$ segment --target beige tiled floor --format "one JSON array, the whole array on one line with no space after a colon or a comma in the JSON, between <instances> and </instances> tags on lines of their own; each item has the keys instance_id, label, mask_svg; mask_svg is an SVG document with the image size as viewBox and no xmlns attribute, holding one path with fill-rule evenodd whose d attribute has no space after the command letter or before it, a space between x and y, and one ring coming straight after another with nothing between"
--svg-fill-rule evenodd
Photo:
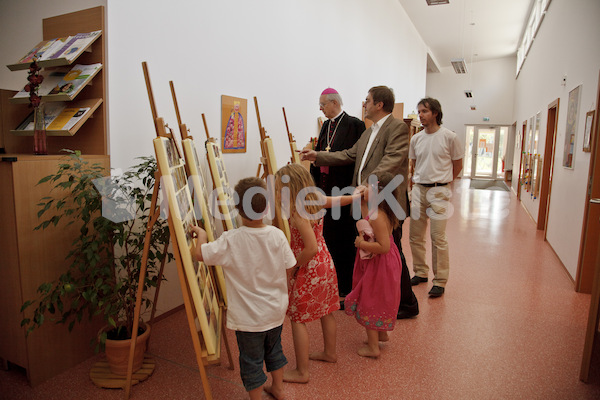
<instances>
[{"instance_id":1,"label":"beige tiled floor","mask_svg":"<svg viewBox=\"0 0 600 400\"><path fill-rule=\"evenodd\" d=\"M427 294L431 282L414 287L420 306L420 315L414 319L399 321L388 343L382 345L382 354L378 360L361 358L355 353L366 334L352 318L339 311L335 315L338 325L338 364L311 362L311 377L308 385L286 384L288 399L588 399L600 399L600 379L597 368L593 372L594 385L578 381L590 295L575 293L571 280L546 242L513 194L506 192L468 189L468 180L456 184L453 200L456 212L449 223L451 270L445 296L431 300ZM131 399L200 399L204 396L185 316L181 311L157 323L153 330L150 351L158 363L155 372L147 381L133 387ZM0 371L0 399L123 399L123 390L97 389L89 379L89 371L100 355L32 389L28 386L21 371ZM235 336L227 332L234 358L235 370L229 371L223 355L223 365L206 368L214 399L245 399L246 395L239 377ZM293 366L294 357L290 326L286 321L283 334L284 352ZM319 322L310 323L311 349L320 349L321 342ZM406 223L403 247L410 265L410 255Z\"/></svg>"}]
</instances>

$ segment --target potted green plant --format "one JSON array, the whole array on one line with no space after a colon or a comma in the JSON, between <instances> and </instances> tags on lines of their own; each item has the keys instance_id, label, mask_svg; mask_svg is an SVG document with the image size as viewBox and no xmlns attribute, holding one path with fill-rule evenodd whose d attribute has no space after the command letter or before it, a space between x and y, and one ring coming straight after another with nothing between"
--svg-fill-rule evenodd
<instances>
[{"instance_id":1,"label":"potted green plant","mask_svg":"<svg viewBox=\"0 0 600 400\"><path fill-rule=\"evenodd\" d=\"M26 335L48 320L68 325L69 330L85 317L92 318L99 315L106 321L108 328L101 330L95 343L96 351L105 349L106 343L112 340L131 339L134 320L134 313L146 231L155 179L156 164L153 157L141 157L139 163L118 176L106 177L108 171L98 164L89 164L78 151L64 150L68 153L66 161L59 164L57 172L41 179L39 184L47 182L53 185L50 196L40 199L38 217L42 220L36 229L46 229L57 224L62 220L78 225L80 236L75 239L67 258L70 263L67 271L52 282L43 283L38 289L39 297L24 303L21 311L33 306L33 315L23 319L21 325L26 327ZM159 218L152 228L142 303L143 312L152 308L152 300L146 295L148 289L158 284L160 264L165 256L170 260L174 257L166 251L170 236L167 221ZM126 364L125 370L111 367L114 373L126 373Z\"/></svg>"}]
</instances>

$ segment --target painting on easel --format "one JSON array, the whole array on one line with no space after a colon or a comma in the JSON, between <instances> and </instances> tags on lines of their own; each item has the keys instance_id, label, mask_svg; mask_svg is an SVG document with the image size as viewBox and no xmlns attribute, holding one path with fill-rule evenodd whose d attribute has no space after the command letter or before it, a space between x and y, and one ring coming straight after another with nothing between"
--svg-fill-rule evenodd
<instances>
[{"instance_id":1,"label":"painting on easel","mask_svg":"<svg viewBox=\"0 0 600 400\"><path fill-rule=\"evenodd\" d=\"M211 139L206 142L207 157L213 181L213 185L216 191L219 207L225 230L235 229L241 225L237 212L231 190L228 177L219 147ZM217 209L212 212L216 213Z\"/></svg>"},{"instance_id":2,"label":"painting on easel","mask_svg":"<svg viewBox=\"0 0 600 400\"><path fill-rule=\"evenodd\" d=\"M164 199L168 202L168 210L177 241L194 306L208 354L216 354L219 350L219 339L220 325L222 316L211 278L206 266L200 262L193 261L190 250L194 244L190 232L190 225L196 225L197 220L192 205L192 201L185 173L185 162L177 156L174 140L164 137L159 137L154 140L155 151L159 168Z\"/></svg>"},{"instance_id":3,"label":"painting on easel","mask_svg":"<svg viewBox=\"0 0 600 400\"><path fill-rule=\"evenodd\" d=\"M223 153L246 153L247 125L247 100L229 96L221 95L221 124L222 128L221 145Z\"/></svg>"},{"instance_id":4,"label":"painting on easel","mask_svg":"<svg viewBox=\"0 0 600 400\"><path fill-rule=\"evenodd\" d=\"M208 207L209 201L209 188L207 184L204 165L200 163L195 144L192 138L187 138L182 140L183 149L187 167L189 172L189 179L192 191L191 195L194 201L194 211L196 216L201 224L203 229L207 232L208 240L212 242L216 239L216 230L213 217L210 212ZM225 280L222 268L219 265L214 267L216 281L222 295L221 297L226 304L226 291Z\"/></svg>"}]
</instances>

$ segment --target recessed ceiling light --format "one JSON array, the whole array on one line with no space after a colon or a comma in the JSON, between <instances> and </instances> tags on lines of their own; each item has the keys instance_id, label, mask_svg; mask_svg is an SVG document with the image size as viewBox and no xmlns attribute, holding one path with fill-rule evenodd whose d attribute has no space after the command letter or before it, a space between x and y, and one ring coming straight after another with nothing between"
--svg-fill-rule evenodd
<instances>
[{"instance_id":1,"label":"recessed ceiling light","mask_svg":"<svg viewBox=\"0 0 600 400\"><path fill-rule=\"evenodd\" d=\"M430 6L438 5L449 4L449 0L426 0L427 4Z\"/></svg>"},{"instance_id":2,"label":"recessed ceiling light","mask_svg":"<svg viewBox=\"0 0 600 400\"><path fill-rule=\"evenodd\" d=\"M454 69L457 74L463 74L467 73L467 68L463 58L458 58L456 59L451 59L451 63Z\"/></svg>"}]
</instances>

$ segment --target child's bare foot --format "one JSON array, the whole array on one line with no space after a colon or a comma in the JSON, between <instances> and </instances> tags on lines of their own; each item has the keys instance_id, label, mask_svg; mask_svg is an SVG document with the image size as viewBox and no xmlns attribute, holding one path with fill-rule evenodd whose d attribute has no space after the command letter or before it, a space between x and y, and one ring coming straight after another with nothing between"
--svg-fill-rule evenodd
<instances>
[{"instance_id":1,"label":"child's bare foot","mask_svg":"<svg viewBox=\"0 0 600 400\"><path fill-rule=\"evenodd\" d=\"M269 394L273 397L278 400L283 400L285 399L285 395L283 389L284 388L276 387L273 385L265 385L264 387L264 391Z\"/></svg>"},{"instance_id":2,"label":"child's bare foot","mask_svg":"<svg viewBox=\"0 0 600 400\"><path fill-rule=\"evenodd\" d=\"M378 338L379 342L386 342L390 340L389 337L388 332L386 331L379 331L378 334Z\"/></svg>"},{"instance_id":3,"label":"child's bare foot","mask_svg":"<svg viewBox=\"0 0 600 400\"><path fill-rule=\"evenodd\" d=\"M390 340L388 335L386 331L379 331L378 334L378 341L381 342L386 342ZM363 344L367 344L369 343L368 340L363 340Z\"/></svg>"},{"instance_id":4,"label":"child's bare foot","mask_svg":"<svg viewBox=\"0 0 600 400\"><path fill-rule=\"evenodd\" d=\"M331 355L324 352L315 352L310 354L309 355L309 359L313 360L326 362L335 363L337 362L337 355L335 354Z\"/></svg>"},{"instance_id":5,"label":"child's bare foot","mask_svg":"<svg viewBox=\"0 0 600 400\"><path fill-rule=\"evenodd\" d=\"M362 347L358 349L358 354L363 357L367 357L378 358L380 354L379 348L375 349L368 345Z\"/></svg>"},{"instance_id":6,"label":"child's bare foot","mask_svg":"<svg viewBox=\"0 0 600 400\"><path fill-rule=\"evenodd\" d=\"M309 375L308 373L304 374L299 371L296 369L292 370L288 370L284 371L283 377L283 381L285 382L298 383L308 383L309 379Z\"/></svg>"}]
</instances>

